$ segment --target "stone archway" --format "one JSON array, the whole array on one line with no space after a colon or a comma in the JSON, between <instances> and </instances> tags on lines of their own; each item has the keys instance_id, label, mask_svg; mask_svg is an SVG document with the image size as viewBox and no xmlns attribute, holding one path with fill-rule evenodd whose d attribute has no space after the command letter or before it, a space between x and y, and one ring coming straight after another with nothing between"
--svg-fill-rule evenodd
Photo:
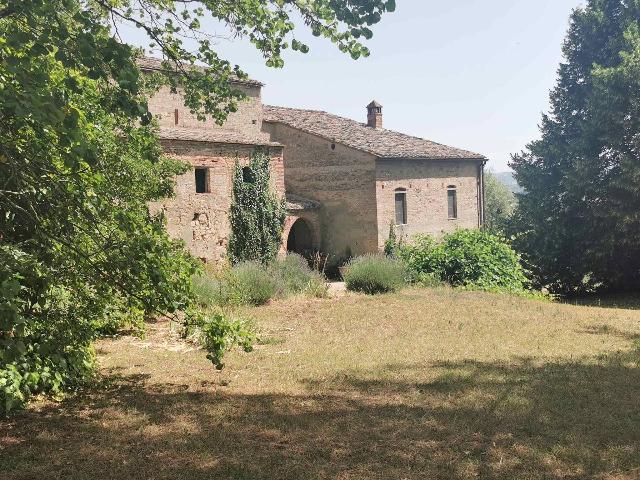
<instances>
[{"instance_id":1,"label":"stone archway","mask_svg":"<svg viewBox=\"0 0 640 480\"><path fill-rule=\"evenodd\" d=\"M311 225L304 218L299 218L292 224L287 237L287 244L286 246L287 252L293 252L305 256L310 254L314 249L314 239Z\"/></svg>"}]
</instances>

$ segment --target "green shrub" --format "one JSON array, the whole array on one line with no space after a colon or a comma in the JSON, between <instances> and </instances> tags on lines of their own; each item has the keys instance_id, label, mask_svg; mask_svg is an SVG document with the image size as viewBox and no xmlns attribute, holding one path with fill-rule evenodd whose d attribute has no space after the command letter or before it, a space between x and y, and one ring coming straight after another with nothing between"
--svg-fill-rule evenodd
<instances>
[{"instance_id":1,"label":"green shrub","mask_svg":"<svg viewBox=\"0 0 640 480\"><path fill-rule=\"evenodd\" d=\"M327 298L329 289L329 286L323 274L312 270L312 274L307 283L303 292L309 297L318 298Z\"/></svg>"},{"instance_id":2,"label":"green shrub","mask_svg":"<svg viewBox=\"0 0 640 480\"><path fill-rule=\"evenodd\" d=\"M412 281L416 284L428 288L443 287L444 283L438 275L434 273L425 273L423 272L416 275L412 276Z\"/></svg>"},{"instance_id":3,"label":"green shrub","mask_svg":"<svg viewBox=\"0 0 640 480\"><path fill-rule=\"evenodd\" d=\"M282 288L278 278L273 276L263 265L257 262L243 262L231 269L228 275L228 279L231 303L251 305L256 306L263 305L276 296L276 295Z\"/></svg>"},{"instance_id":4,"label":"green shrub","mask_svg":"<svg viewBox=\"0 0 640 480\"><path fill-rule=\"evenodd\" d=\"M134 306L128 306L121 298L117 298L105 308L103 316L92 323L97 337L115 335L125 330L139 336L143 336L145 329L145 311Z\"/></svg>"},{"instance_id":5,"label":"green shrub","mask_svg":"<svg viewBox=\"0 0 640 480\"><path fill-rule=\"evenodd\" d=\"M394 221L391 221L389 229L389 234L387 239L384 245L384 251L383 249L384 254L390 257L395 257L397 253L397 249L399 245L399 241L395 230L396 226Z\"/></svg>"},{"instance_id":6,"label":"green shrub","mask_svg":"<svg viewBox=\"0 0 640 480\"><path fill-rule=\"evenodd\" d=\"M400 248L399 254L416 279L428 273L454 286L463 286L498 291L523 292L527 281L518 255L504 238L482 230L460 230L445 235L438 244L430 237L418 237L412 244L404 245Z\"/></svg>"},{"instance_id":7,"label":"green shrub","mask_svg":"<svg viewBox=\"0 0 640 480\"><path fill-rule=\"evenodd\" d=\"M411 243L406 243L400 246L397 250L397 255L407 266L410 272L413 281L418 281L419 276L425 274L432 274L439 278L442 276L441 266L442 266L441 250L436 242L432 237L425 235L416 235Z\"/></svg>"},{"instance_id":8,"label":"green shrub","mask_svg":"<svg viewBox=\"0 0 640 480\"><path fill-rule=\"evenodd\" d=\"M307 260L300 255L293 253L289 253L284 257L275 261L268 267L268 271L276 278L283 289L280 293L280 297L286 297L292 295L303 293L313 297L322 298L327 296L328 286L325 277L321 273L311 269Z\"/></svg>"},{"instance_id":9,"label":"green shrub","mask_svg":"<svg viewBox=\"0 0 640 480\"><path fill-rule=\"evenodd\" d=\"M323 298L327 296L328 288L325 277L320 273L311 269L306 261L302 256L295 254L290 254L285 257L276 260L266 266L256 262L245 262L225 271L196 276L193 277L194 292L198 303L201 307L208 308L233 304L238 305L261 305L273 298L285 298L291 295L300 294L305 294L312 297Z\"/></svg>"},{"instance_id":10,"label":"green shrub","mask_svg":"<svg viewBox=\"0 0 640 480\"><path fill-rule=\"evenodd\" d=\"M283 290L281 296L300 293L304 290L308 282L312 272L306 259L300 255L293 253L289 253L283 258L277 259L269 265L268 270L274 278L278 278Z\"/></svg>"},{"instance_id":11,"label":"green shrub","mask_svg":"<svg viewBox=\"0 0 640 480\"><path fill-rule=\"evenodd\" d=\"M205 274L201 275L197 275L193 277L193 289L198 305L205 308L209 307L227 305L230 301L231 293L228 279L222 275Z\"/></svg>"},{"instance_id":12,"label":"green shrub","mask_svg":"<svg viewBox=\"0 0 640 480\"><path fill-rule=\"evenodd\" d=\"M246 352L250 352L253 348L252 346L256 339L255 330L251 321L241 318L230 317L223 313L205 314L198 312L193 314L190 322L185 325L184 336L203 346L208 353L207 358L214 364L217 369L221 369L225 366L222 360L225 353L234 347L238 346Z\"/></svg>"},{"instance_id":13,"label":"green shrub","mask_svg":"<svg viewBox=\"0 0 640 480\"><path fill-rule=\"evenodd\" d=\"M406 269L404 265L401 261L382 255L365 255L353 259L345 266L344 273L344 279L348 290L361 292L369 294L373 294L393 292L405 285L406 281Z\"/></svg>"}]
</instances>

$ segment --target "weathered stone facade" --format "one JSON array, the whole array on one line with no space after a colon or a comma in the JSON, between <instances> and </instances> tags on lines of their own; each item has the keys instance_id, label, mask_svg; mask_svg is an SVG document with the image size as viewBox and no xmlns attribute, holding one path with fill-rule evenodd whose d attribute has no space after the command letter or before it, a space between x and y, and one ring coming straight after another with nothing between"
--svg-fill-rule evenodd
<instances>
[{"instance_id":1,"label":"weathered stone facade","mask_svg":"<svg viewBox=\"0 0 640 480\"><path fill-rule=\"evenodd\" d=\"M311 228L319 233L320 250L339 256L355 255L377 250L377 220L375 194L376 164L373 155L353 149L301 131L283 124L270 122L265 124L265 130L269 131L272 138L286 146L284 152L285 191L318 202L320 207L315 214L317 219L312 219L304 212L299 215L308 220Z\"/></svg>"},{"instance_id":2,"label":"weathered stone facade","mask_svg":"<svg viewBox=\"0 0 640 480\"><path fill-rule=\"evenodd\" d=\"M368 105L368 123L363 124L322 112L267 107L262 129L270 134L271 140L284 145L284 176L286 192L317 201L320 205L316 220L307 219L312 229L320 232L320 249L336 258L379 251L384 247L392 222L398 235L407 240L418 234L440 235L458 228L477 228L482 222L483 211L482 175L485 158L479 155L381 129L381 106L375 101ZM398 191L404 192L405 221L397 221L395 196ZM455 191L455 216L449 213L449 191Z\"/></svg>"},{"instance_id":3,"label":"weathered stone facade","mask_svg":"<svg viewBox=\"0 0 640 480\"><path fill-rule=\"evenodd\" d=\"M395 220L395 209L394 196L397 189L406 189L406 208L407 224L396 227L396 233L408 239L418 234L427 234L438 236L445 232L449 232L459 228L477 228L480 223L479 201L481 194L481 171L477 161L431 161L400 159L379 159L376 163L376 195L378 232L377 243L381 249L388 237L390 223ZM450 187L455 187L457 199L457 218L449 218L447 193Z\"/></svg>"},{"instance_id":4,"label":"weathered stone facade","mask_svg":"<svg viewBox=\"0 0 640 480\"><path fill-rule=\"evenodd\" d=\"M187 173L177 178L175 197L150 206L154 211L162 210L166 216L168 232L172 237L182 239L193 255L207 262L217 262L225 259L230 232L229 216L232 194L232 181L236 160L243 166L248 163L253 153L259 150L268 154L271 158L272 186L280 195L284 196L284 178L282 154L283 147L271 141L268 135L261 131L263 111L260 95L262 86L257 82L237 82L235 87L245 92L247 99L239 104L238 110L230 115L224 125L220 126L210 119L200 122L184 105L180 94L173 94L166 88L161 89L149 102L149 108L159 122L161 144L167 154L188 164L191 168ZM196 192L196 169L205 169L204 180L205 192Z\"/></svg>"},{"instance_id":5,"label":"weathered stone facade","mask_svg":"<svg viewBox=\"0 0 640 480\"><path fill-rule=\"evenodd\" d=\"M398 233L408 238L419 233L438 235L456 228L474 228L482 223L482 169L486 159L480 155L382 129L382 106L374 101L368 107L368 125L322 112L262 106L260 83L253 81L241 81L236 84L248 97L221 127L211 121L201 122L184 107L181 96L163 88L148 103L159 122L161 142L167 154L191 165L190 171L177 178L176 197L153 205L154 210L162 209L166 215L168 232L174 237L182 239L193 254L206 261L219 261L225 259L230 230L228 216L231 203L233 170L236 160L245 165L256 150L267 152L271 159L273 189L281 195L286 195L289 214L284 227L282 253L289 249L305 253L319 249L337 259L380 250L388 237L390 222L397 223L396 190L405 192L406 220L396 227ZM452 219L449 194L455 188L456 214ZM197 189L196 168L200 175Z\"/></svg>"},{"instance_id":6,"label":"weathered stone facade","mask_svg":"<svg viewBox=\"0 0 640 480\"><path fill-rule=\"evenodd\" d=\"M174 158L184 161L193 167L189 172L177 178L176 196L152 207L156 209L162 209L167 219L167 230L172 237L182 239L193 255L207 262L213 262L225 260L230 231L228 216L232 195L232 180L236 160L245 166L257 147L253 145L240 145L173 140L163 140L162 144L167 154ZM282 147L261 147L270 154L272 161L272 185L277 192L284 194ZM208 169L207 192L197 194L195 183L195 167L203 167Z\"/></svg>"}]
</instances>

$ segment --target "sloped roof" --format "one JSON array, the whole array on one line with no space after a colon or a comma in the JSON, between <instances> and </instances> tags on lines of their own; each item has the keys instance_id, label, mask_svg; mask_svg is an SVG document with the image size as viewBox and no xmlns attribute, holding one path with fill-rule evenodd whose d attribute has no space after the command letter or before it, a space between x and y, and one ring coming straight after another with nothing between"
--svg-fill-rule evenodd
<instances>
[{"instance_id":1,"label":"sloped roof","mask_svg":"<svg viewBox=\"0 0 640 480\"><path fill-rule=\"evenodd\" d=\"M264 106L264 121L285 124L289 126L355 149L370 153L378 157L385 158L430 159L436 160L453 159L487 160L483 155L465 150L444 145L420 138L385 129L376 129L359 122L322 111L298 109L272 106Z\"/></svg>"},{"instance_id":2,"label":"sloped roof","mask_svg":"<svg viewBox=\"0 0 640 480\"><path fill-rule=\"evenodd\" d=\"M141 70L152 71L167 71L162 65L163 60L158 58L150 57L142 57L137 60L137 64ZM243 79L233 76L231 79L231 81L238 84L242 84L256 86L264 86L261 82L247 78ZM205 67L199 66L195 67L203 71L204 71Z\"/></svg>"},{"instance_id":3,"label":"sloped roof","mask_svg":"<svg viewBox=\"0 0 640 480\"><path fill-rule=\"evenodd\" d=\"M248 135L235 131L220 129L202 129L175 127L160 127L159 132L159 138L162 140L175 140L231 144L244 145L250 145L282 147L279 143L269 141L267 136L257 136Z\"/></svg>"}]
</instances>

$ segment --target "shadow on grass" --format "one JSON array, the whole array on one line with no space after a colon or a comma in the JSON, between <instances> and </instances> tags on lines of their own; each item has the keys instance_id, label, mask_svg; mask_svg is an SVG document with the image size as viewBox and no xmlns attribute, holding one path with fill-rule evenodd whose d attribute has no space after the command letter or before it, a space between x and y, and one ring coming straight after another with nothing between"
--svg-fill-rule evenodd
<instances>
[{"instance_id":1,"label":"shadow on grass","mask_svg":"<svg viewBox=\"0 0 640 480\"><path fill-rule=\"evenodd\" d=\"M577 297L569 297L559 300L563 303L579 306L585 306L605 308L610 308L634 310L640 310L640 292L624 292L626 293L594 295Z\"/></svg>"},{"instance_id":2,"label":"shadow on grass","mask_svg":"<svg viewBox=\"0 0 640 480\"><path fill-rule=\"evenodd\" d=\"M470 361L441 363L434 365L388 365L389 380L375 380L376 372L348 372L327 381L309 382L307 395L245 395L207 391L192 391L184 384L149 384L146 377L115 372L102 389L64 404L61 408L24 413L0 426L0 470L4 479L58 478L91 479L362 479L575 479L598 478L634 479L640 477L640 352L636 349L610 356L542 364L530 359L520 359L507 364ZM406 381L427 371L435 374L427 381Z\"/></svg>"}]
</instances>

